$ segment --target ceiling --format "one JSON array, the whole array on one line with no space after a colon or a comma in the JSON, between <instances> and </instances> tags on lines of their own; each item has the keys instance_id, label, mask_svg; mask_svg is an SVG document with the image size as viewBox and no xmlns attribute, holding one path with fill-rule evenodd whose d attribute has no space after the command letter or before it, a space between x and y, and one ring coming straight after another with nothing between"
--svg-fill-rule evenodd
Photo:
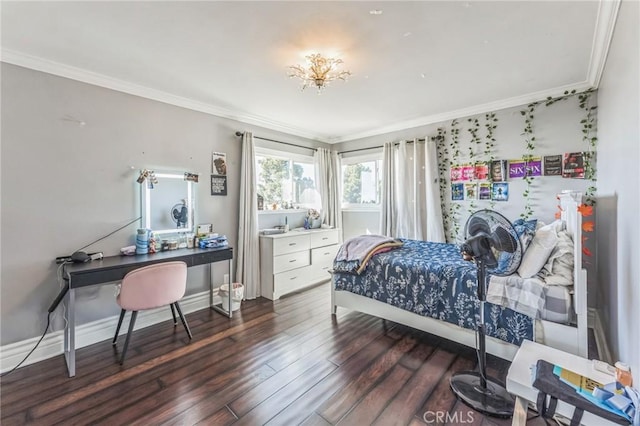
<instances>
[{"instance_id":1,"label":"ceiling","mask_svg":"<svg viewBox=\"0 0 640 426\"><path fill-rule=\"evenodd\" d=\"M619 1L468 1L444 1L332 2L328 1L126 2L2 2L2 60L8 62L309 138L334 143L526 103L573 88L583 89L596 85L605 59ZM299 82L287 78L288 66L304 62L304 56L314 51L341 58L352 75L348 82L336 81L319 96L313 88L301 92Z\"/></svg>"}]
</instances>

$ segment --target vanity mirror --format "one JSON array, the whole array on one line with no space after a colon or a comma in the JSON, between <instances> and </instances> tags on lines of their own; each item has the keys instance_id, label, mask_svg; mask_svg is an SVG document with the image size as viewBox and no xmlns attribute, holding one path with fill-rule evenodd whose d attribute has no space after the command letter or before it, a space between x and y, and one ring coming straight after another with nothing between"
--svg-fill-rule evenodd
<instances>
[{"instance_id":1,"label":"vanity mirror","mask_svg":"<svg viewBox=\"0 0 640 426\"><path fill-rule=\"evenodd\" d=\"M196 175L174 172L154 172L155 178L150 186L150 178L141 183L141 213L143 226L157 234L194 232L194 191L192 177Z\"/></svg>"}]
</instances>

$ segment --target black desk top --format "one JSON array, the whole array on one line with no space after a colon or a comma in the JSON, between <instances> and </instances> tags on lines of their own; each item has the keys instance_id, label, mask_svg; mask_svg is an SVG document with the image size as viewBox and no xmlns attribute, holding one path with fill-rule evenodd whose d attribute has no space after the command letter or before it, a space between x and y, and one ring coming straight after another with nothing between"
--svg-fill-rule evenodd
<instances>
[{"instance_id":1,"label":"black desk top","mask_svg":"<svg viewBox=\"0 0 640 426\"><path fill-rule=\"evenodd\" d=\"M221 248L205 248L181 249L144 255L124 256L112 256L84 263L73 263L64 265L64 276L69 279L70 288L75 288L120 280L129 272L135 269L152 264L173 261L184 261L188 267L211 263L226 260L233 259L233 248L229 247Z\"/></svg>"}]
</instances>

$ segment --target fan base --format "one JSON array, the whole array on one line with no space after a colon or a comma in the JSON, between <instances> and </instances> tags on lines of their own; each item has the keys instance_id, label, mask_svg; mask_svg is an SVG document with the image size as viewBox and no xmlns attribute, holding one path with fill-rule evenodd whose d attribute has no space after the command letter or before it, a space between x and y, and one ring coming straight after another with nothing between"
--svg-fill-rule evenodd
<instances>
[{"instance_id":1,"label":"fan base","mask_svg":"<svg viewBox=\"0 0 640 426\"><path fill-rule=\"evenodd\" d=\"M455 373L450 380L450 386L455 395L463 402L475 410L484 414L491 416L507 418L513 416L514 404L514 399L507 391L502 383L491 377L486 377L487 385L484 389L481 384L481 376L479 372L471 371Z\"/></svg>"}]
</instances>

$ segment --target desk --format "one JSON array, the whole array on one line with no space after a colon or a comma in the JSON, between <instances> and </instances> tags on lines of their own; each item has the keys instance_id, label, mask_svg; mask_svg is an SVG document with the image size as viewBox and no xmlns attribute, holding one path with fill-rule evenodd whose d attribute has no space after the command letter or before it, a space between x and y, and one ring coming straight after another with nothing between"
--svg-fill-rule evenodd
<instances>
[{"instance_id":1,"label":"desk","mask_svg":"<svg viewBox=\"0 0 640 426\"><path fill-rule=\"evenodd\" d=\"M525 340L514 357L507 376L506 385L507 390L516 396L516 403L513 418L513 426L526 424L528 402L535 402L539 391L533 387L530 367L536 364L539 358L605 384L615 380L614 376L595 370L590 360L530 341ZM580 424L602 426L616 424L585 411ZM555 412L570 419L573 415L574 407L563 401L559 400Z\"/></svg>"},{"instance_id":2,"label":"desk","mask_svg":"<svg viewBox=\"0 0 640 426\"><path fill-rule=\"evenodd\" d=\"M79 288L122 280L127 273L144 266L171 261L184 261L188 267L229 260L229 282L233 283L232 272L233 249L229 247L223 248L201 249L183 249L161 252L153 254L129 256L113 256L81 264L71 263L64 265L63 276L66 282L65 289L67 289L67 322L64 335L64 349L69 375L71 377L75 376L75 290ZM233 313L231 308L228 312L222 308L222 304L213 306L213 284L210 280L210 307L215 310L231 318ZM227 307L232 307L230 290Z\"/></svg>"}]
</instances>

